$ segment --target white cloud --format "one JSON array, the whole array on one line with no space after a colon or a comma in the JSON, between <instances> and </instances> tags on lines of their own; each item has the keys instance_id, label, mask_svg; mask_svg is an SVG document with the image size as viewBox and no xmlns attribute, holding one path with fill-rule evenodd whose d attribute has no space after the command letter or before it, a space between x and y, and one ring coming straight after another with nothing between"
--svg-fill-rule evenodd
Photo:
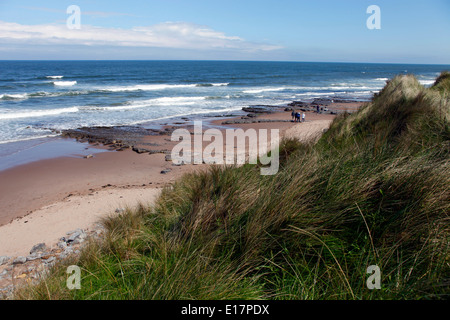
<instances>
[{"instance_id":1,"label":"white cloud","mask_svg":"<svg viewBox=\"0 0 450 320\"><path fill-rule=\"evenodd\" d=\"M270 51L282 48L278 46L249 42L237 36L229 36L224 33L212 29L208 27L186 22L167 22L145 27L136 27L132 29L108 28L85 25L81 24L81 29L69 30L66 25L56 24L26 25L0 21L0 42L15 44L64 45L107 46L140 47L169 48L203 50L225 49L230 50L247 52Z\"/></svg>"},{"instance_id":2,"label":"white cloud","mask_svg":"<svg viewBox=\"0 0 450 320\"><path fill-rule=\"evenodd\" d=\"M118 16L135 16L135 15L127 13L114 12L94 11L82 11L83 15L91 16L96 17L100 17L104 18ZM39 7L19 6L22 8L28 10L49 12L61 14L67 14L66 10L55 9L53 8Z\"/></svg>"}]
</instances>

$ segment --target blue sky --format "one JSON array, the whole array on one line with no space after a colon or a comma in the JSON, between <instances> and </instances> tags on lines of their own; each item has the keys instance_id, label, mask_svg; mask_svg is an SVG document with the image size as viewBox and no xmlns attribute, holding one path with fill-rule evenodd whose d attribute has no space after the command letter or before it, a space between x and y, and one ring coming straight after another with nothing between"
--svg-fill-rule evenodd
<instances>
[{"instance_id":1,"label":"blue sky","mask_svg":"<svg viewBox=\"0 0 450 320\"><path fill-rule=\"evenodd\" d=\"M235 60L312 61L413 63L450 64L450 0L344 0L340 1L334 0L229 0L225 1L207 0L151 0L147 1L63 0L0 0L0 59L158 59ZM71 5L77 5L81 10L81 29L69 30L65 22L69 16L65 10ZM369 30L365 24L370 15L366 11L369 5L377 5L381 11L381 30Z\"/></svg>"}]
</instances>

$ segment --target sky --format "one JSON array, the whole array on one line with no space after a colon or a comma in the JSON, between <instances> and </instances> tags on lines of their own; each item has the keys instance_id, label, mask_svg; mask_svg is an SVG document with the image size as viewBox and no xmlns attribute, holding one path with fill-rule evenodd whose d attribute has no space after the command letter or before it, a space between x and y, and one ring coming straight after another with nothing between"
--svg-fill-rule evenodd
<instances>
[{"instance_id":1,"label":"sky","mask_svg":"<svg viewBox=\"0 0 450 320\"><path fill-rule=\"evenodd\" d=\"M391 63L450 64L450 0L444 0L227 0L128 0L124 1L88 0L0 0L0 60L222 60L293 61ZM67 9L74 4L80 9L79 17ZM366 10L372 5L378 6L380 13ZM379 29L367 28L372 23L379 22Z\"/></svg>"}]
</instances>

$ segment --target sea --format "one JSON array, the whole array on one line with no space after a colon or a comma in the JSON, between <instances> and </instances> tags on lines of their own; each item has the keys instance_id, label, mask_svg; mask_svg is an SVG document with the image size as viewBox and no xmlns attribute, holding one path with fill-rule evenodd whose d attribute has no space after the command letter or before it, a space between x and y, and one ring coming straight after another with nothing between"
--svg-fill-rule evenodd
<instances>
[{"instance_id":1,"label":"sea","mask_svg":"<svg viewBox=\"0 0 450 320\"><path fill-rule=\"evenodd\" d=\"M88 126L148 125L177 120L182 117L234 115L249 105L285 105L293 101L311 101L316 98L346 99L362 101L370 100L372 96L383 88L387 80L399 74L414 74L424 86L431 86L441 71L450 69L448 65L374 64L350 63L272 62L227 61L0 61L0 171L18 163L16 155L21 153L21 162L27 162L43 156L37 147L57 136L58 130L71 129ZM54 152L46 151L46 157L62 155L77 147L60 145L53 148Z\"/></svg>"}]
</instances>

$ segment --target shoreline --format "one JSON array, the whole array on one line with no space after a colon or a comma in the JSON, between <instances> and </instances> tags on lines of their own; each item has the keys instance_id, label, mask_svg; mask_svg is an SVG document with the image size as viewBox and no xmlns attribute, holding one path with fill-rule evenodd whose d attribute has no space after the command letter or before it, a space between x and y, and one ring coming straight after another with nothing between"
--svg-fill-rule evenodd
<instances>
[{"instance_id":1,"label":"shoreline","mask_svg":"<svg viewBox=\"0 0 450 320\"><path fill-rule=\"evenodd\" d=\"M195 166L191 164L175 167L167 156L178 142L170 141L170 135L175 129L184 128L191 131L194 119L183 118L182 122L177 119L172 123L163 123L159 129L140 127L143 131L132 132L131 137L127 131L121 132L122 127L100 128L100 135L96 127L87 129L94 130L86 136L86 131L81 131L79 135L73 134L76 130L67 130L67 133L56 139L63 144L68 143L71 147L56 156L48 155L44 158L11 167L0 171L0 203L2 207L0 214L0 227L54 202L62 199L69 194L86 194L93 190L99 190L109 185L115 185L120 187L141 186L158 186L174 179ZM203 129L216 128L222 131L226 129L279 129L282 137L290 127L303 125L287 135L307 138L301 131L311 131L311 122L318 124L320 120L331 121L339 111L356 111L363 103L354 101L347 103L336 103L329 106L330 110L337 111L333 114L327 113L318 114L310 110L306 110L306 122L300 124L291 122L290 107L282 106L269 106L271 113L250 113L238 116L200 118L203 122ZM169 175L161 175L160 172L166 169L171 169ZM295 110L306 109L296 105ZM108 137L104 135L103 128L108 132ZM69 149L76 145L75 151ZM49 143L55 142L54 137Z\"/></svg>"},{"instance_id":2,"label":"shoreline","mask_svg":"<svg viewBox=\"0 0 450 320\"><path fill-rule=\"evenodd\" d=\"M91 144L75 142L86 147L117 151L95 153L90 157L59 157L41 160L17 166L0 172L0 202L2 209L0 216L0 257L9 257L8 262L3 264L0 260L0 288L11 285L11 281L2 280L2 272L22 272L27 264L35 261L17 265L11 263L18 257L27 257L35 244L43 243L53 252L61 253L58 247L61 238L79 229L85 232L96 232L100 218L119 213L126 208L132 208L139 203L150 205L156 198L162 188L187 173L208 168L208 164L193 164L175 165L161 149L170 150L177 142L170 141L169 135L145 135L139 137L139 144L118 151L116 146L110 144L105 146L91 140ZM306 139L319 136L329 125L336 115L332 114L319 114L306 110L306 123L291 123L291 112L283 105L273 112L250 117L244 116L235 117L231 120L223 118L211 120L203 129L216 128L222 131L226 129L280 129L280 138L285 136ZM354 103L351 110L357 110L363 103ZM184 128L191 128L191 122L178 125ZM143 146L147 148L143 153L137 149Z\"/></svg>"},{"instance_id":3,"label":"shoreline","mask_svg":"<svg viewBox=\"0 0 450 320\"><path fill-rule=\"evenodd\" d=\"M107 127L109 137L95 133L87 138L84 131L79 136L73 135L74 130L68 130L72 134L66 134L66 138L60 137L56 139L63 144L67 143L77 147L75 152L66 150L64 155L51 156L15 166L0 171L0 202L2 209L0 216L0 227L26 215L70 194L86 194L93 190L98 190L108 185L125 186L158 186L168 181L167 176L179 176L194 165L173 166L170 160L166 157L178 142L170 141L170 134L177 128L192 129L193 122L184 117L182 122L177 119L172 123L165 123L159 130L147 129L137 133L133 132L133 141L124 141L128 144L124 148L123 137L117 137L118 131ZM203 122L203 130L210 128L217 128L222 131L228 128L280 129L282 137L286 130L294 126L303 125L303 130L311 122L334 119L335 115L330 113L318 114L308 110L305 124L292 123L289 107L283 106L270 106L274 109L269 113L257 113L252 116L212 117ZM339 111L356 111L363 103L357 102L334 104L329 109ZM161 171L170 168L171 172L162 179ZM30 206L30 202L37 203ZM291 132L290 136L296 135Z\"/></svg>"}]
</instances>

